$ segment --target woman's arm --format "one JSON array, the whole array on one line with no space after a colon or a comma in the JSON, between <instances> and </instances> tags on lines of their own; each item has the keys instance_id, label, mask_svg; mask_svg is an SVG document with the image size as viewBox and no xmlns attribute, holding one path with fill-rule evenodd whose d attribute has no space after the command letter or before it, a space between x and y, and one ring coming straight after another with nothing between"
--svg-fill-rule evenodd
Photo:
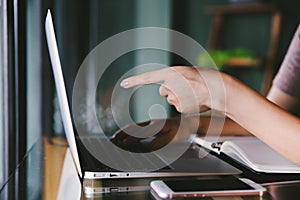
<instances>
[{"instance_id":1,"label":"woman's arm","mask_svg":"<svg viewBox=\"0 0 300 200\"><path fill-rule=\"evenodd\" d=\"M287 111L291 113L298 113L298 112L300 108L300 102L298 98L292 96L287 94L279 89L275 86L272 86L270 90L267 95L267 99L278 106ZM251 135L247 130L229 118L225 119L224 127L221 134L223 135L240 136L246 136ZM206 117L201 116L200 118L199 129L199 134L206 134L210 121L211 117L210 116Z\"/></svg>"},{"instance_id":2,"label":"woman's arm","mask_svg":"<svg viewBox=\"0 0 300 200\"><path fill-rule=\"evenodd\" d=\"M300 166L300 153L299 149L300 133L300 119L292 115L265 98L237 80L228 75L212 70L200 68L186 67L172 67L156 71L149 72L126 79L121 83L121 87L128 88L144 84L163 83L159 91L162 96L166 97L169 103L175 106L178 111L184 113L199 112L211 109L223 112L230 118L266 143L277 151ZM217 79L222 78L222 85Z\"/></svg>"},{"instance_id":3,"label":"woman's arm","mask_svg":"<svg viewBox=\"0 0 300 200\"><path fill-rule=\"evenodd\" d=\"M268 91L267 99L274 103L285 110L291 113L298 113L299 111L300 102L298 98L292 96L282 91L275 86L272 86L269 92Z\"/></svg>"},{"instance_id":4,"label":"woman's arm","mask_svg":"<svg viewBox=\"0 0 300 200\"><path fill-rule=\"evenodd\" d=\"M225 121L222 119L214 118L214 122L217 123L222 123L223 129L222 127L221 133L218 132L213 130L210 130L210 132L208 132L208 128L210 124L211 120L211 116L200 116L198 120L199 120L198 125L198 131L197 131L199 136L204 135L215 135L232 136L251 136L252 134L247 131L247 130L231 119L227 117L226 116ZM191 120L191 124L193 121L197 121L195 120Z\"/></svg>"},{"instance_id":5,"label":"woman's arm","mask_svg":"<svg viewBox=\"0 0 300 200\"><path fill-rule=\"evenodd\" d=\"M274 149L300 166L300 147L299 143L300 139L300 119L294 116L260 95L235 79L227 75L223 75L224 79L227 96L227 115L233 120L240 124L240 125L259 138Z\"/></svg>"}]
</instances>

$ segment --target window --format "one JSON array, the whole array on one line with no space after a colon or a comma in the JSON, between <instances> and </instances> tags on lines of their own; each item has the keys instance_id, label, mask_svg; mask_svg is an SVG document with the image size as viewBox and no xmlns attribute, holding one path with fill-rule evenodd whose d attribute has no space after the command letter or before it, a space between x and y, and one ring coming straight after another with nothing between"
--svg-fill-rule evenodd
<instances>
[{"instance_id":1,"label":"window","mask_svg":"<svg viewBox=\"0 0 300 200\"><path fill-rule=\"evenodd\" d=\"M14 172L18 164L23 158L26 153L26 55L25 51L26 37L25 31L26 25L24 22L26 20L25 13L25 2L21 1L0 0L1 6L0 16L1 22L1 36L0 34L1 50L1 102L1 144L1 175L2 183L8 180L9 176Z\"/></svg>"},{"instance_id":2,"label":"window","mask_svg":"<svg viewBox=\"0 0 300 200\"><path fill-rule=\"evenodd\" d=\"M0 89L0 113L3 113L2 106L3 104L2 99L3 101L2 88L3 84L2 83L2 75L3 57L3 19L3 13L2 0L0 0L0 67ZM3 120L3 116L1 114L0 117L0 150L1 148L0 155L0 188L3 182L3 150L2 152L3 146L3 129L2 131L3 123L2 125Z\"/></svg>"}]
</instances>

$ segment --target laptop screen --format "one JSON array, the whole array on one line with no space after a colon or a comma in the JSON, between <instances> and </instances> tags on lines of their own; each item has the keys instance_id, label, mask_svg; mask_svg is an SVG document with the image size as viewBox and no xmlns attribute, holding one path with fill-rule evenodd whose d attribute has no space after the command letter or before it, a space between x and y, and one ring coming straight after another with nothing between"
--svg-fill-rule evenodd
<instances>
[{"instance_id":1,"label":"laptop screen","mask_svg":"<svg viewBox=\"0 0 300 200\"><path fill-rule=\"evenodd\" d=\"M72 123L70 111L66 92L64 80L61 65L55 34L52 17L50 10L48 10L45 22L45 28L48 47L55 81L59 104L61 112L63 124L65 131L67 140L74 160L80 177L82 177L82 173L79 160L78 153L76 145L74 131Z\"/></svg>"}]
</instances>

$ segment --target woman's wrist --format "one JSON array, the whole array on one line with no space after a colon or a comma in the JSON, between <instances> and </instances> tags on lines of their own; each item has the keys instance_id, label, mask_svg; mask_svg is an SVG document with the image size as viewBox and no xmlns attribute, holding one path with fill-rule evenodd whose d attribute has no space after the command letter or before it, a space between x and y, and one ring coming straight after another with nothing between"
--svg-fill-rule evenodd
<instances>
[{"instance_id":1,"label":"woman's wrist","mask_svg":"<svg viewBox=\"0 0 300 200\"><path fill-rule=\"evenodd\" d=\"M222 76L224 84L225 96L224 102L225 102L224 110L222 110L223 113L230 118L234 118L235 112L234 110L242 104L246 100L242 98L244 98L246 94L244 95L243 93L247 90L245 85L235 78L227 74L223 73Z\"/></svg>"}]
</instances>

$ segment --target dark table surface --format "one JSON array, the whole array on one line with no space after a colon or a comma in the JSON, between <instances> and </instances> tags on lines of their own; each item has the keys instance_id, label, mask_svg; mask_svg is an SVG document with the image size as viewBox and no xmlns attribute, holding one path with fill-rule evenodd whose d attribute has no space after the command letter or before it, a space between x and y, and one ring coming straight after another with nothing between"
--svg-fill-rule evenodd
<instances>
[{"instance_id":1,"label":"dark table surface","mask_svg":"<svg viewBox=\"0 0 300 200\"><path fill-rule=\"evenodd\" d=\"M70 153L67 151L64 157L64 162L63 166L57 166L62 168L59 182L52 182L53 186L58 186L58 191L48 191L50 187L44 187L45 180L50 180L52 175L44 172L45 170L45 163L48 158L45 155L44 146L43 142L40 141L35 144L10 178L1 189L0 194L0 199L23 199L21 200L32 199L49 199L46 194L51 193L52 198L56 196L59 199L140 199L155 199L155 196L151 192L149 186L151 179L112 180L98 180L94 181L90 180L86 180L81 183L76 172ZM281 175L269 174L258 174L247 169L229 160L227 161L241 169L244 172L239 177L245 177L261 184L266 187L268 192L262 197L255 196L251 197L203 198L201 199L263 199L286 200L300 199L300 175L285 174ZM112 187L117 186L126 190L126 187L134 186L138 191L132 192L115 192L104 194L87 194L86 191L93 189L100 189L104 187ZM196 178L203 178L201 177L193 177ZM66 151L64 148L62 151Z\"/></svg>"}]
</instances>

